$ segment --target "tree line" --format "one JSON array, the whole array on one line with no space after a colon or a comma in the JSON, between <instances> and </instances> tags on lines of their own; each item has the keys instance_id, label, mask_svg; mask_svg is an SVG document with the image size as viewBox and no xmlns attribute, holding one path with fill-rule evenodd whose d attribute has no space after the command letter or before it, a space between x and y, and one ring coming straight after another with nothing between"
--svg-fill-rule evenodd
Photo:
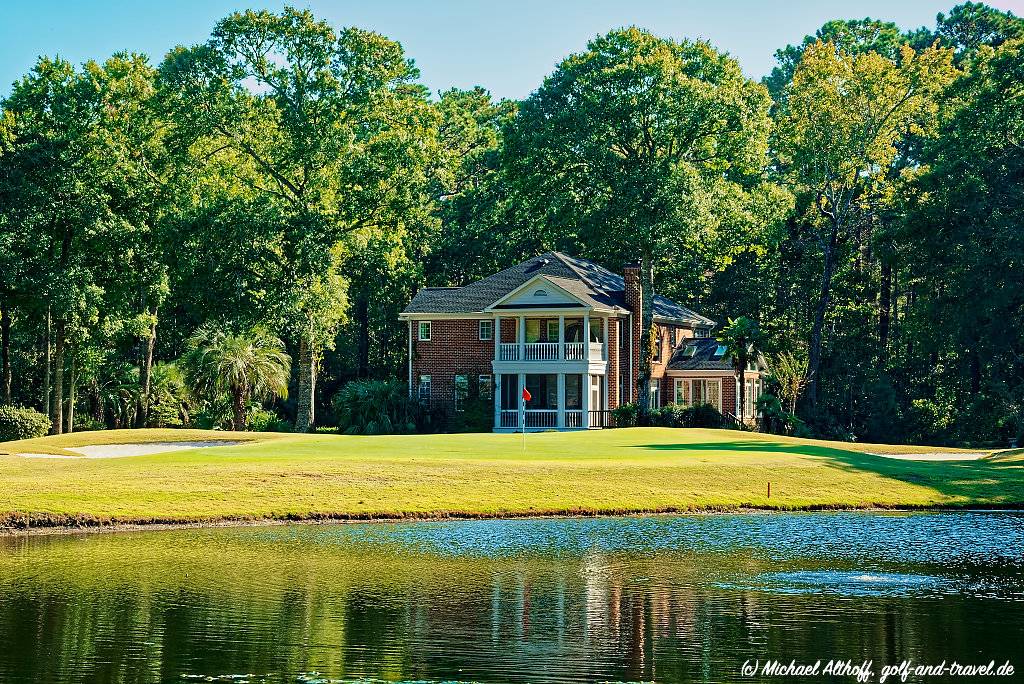
<instances>
[{"instance_id":1,"label":"tree line","mask_svg":"<svg viewBox=\"0 0 1024 684\"><path fill-rule=\"evenodd\" d=\"M641 259L648 328L653 295L663 293L721 321L742 316L757 323L762 348L776 362L779 398L817 435L870 440L976 444L1024 433L1024 106L1024 20L978 3L965 3L937 17L935 27L907 31L873 19L830 21L800 43L777 50L777 67L760 82L744 77L739 62L707 41L671 40L634 27L612 30L566 58L523 101L494 100L484 88L429 93L400 44L369 30L333 27L302 10L238 12L217 23L205 44L175 47L158 65L130 52L80 66L43 56L0 103L0 402L33 407L50 417L53 432L104 427L182 425L310 429L333 421L323 410L340 387L354 378L402 378L406 331L396 315L422 285L461 285L549 249L559 249L611 267ZM649 375L652 347L640 365Z\"/></svg>"}]
</instances>

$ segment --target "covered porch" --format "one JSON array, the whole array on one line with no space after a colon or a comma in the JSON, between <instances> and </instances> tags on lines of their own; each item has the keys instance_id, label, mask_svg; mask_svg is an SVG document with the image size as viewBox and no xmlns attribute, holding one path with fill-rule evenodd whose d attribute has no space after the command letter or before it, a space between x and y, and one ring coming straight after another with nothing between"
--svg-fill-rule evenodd
<instances>
[{"instance_id":1,"label":"covered porch","mask_svg":"<svg viewBox=\"0 0 1024 684\"><path fill-rule=\"evenodd\" d=\"M611 421L607 408L607 384L604 375L596 374L556 372L552 373L501 373L495 375L495 414L494 431L507 431L575 430L607 427ZM522 398L524 387L532 397L525 403Z\"/></svg>"}]
</instances>

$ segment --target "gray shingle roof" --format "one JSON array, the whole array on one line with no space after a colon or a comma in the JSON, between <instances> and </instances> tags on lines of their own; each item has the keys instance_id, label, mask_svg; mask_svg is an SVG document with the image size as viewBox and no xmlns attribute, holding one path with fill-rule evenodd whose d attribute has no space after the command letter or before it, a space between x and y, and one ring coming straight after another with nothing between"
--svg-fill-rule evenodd
<instances>
[{"instance_id":1,"label":"gray shingle roof","mask_svg":"<svg viewBox=\"0 0 1024 684\"><path fill-rule=\"evenodd\" d=\"M667 365L667 370L720 370L729 371L733 370L732 360L725 355L717 356L716 352L720 342L713 338L693 338L683 340L675 349ZM691 347L695 348L693 356L687 354L687 349Z\"/></svg>"},{"instance_id":2,"label":"gray shingle roof","mask_svg":"<svg viewBox=\"0 0 1024 684\"><path fill-rule=\"evenodd\" d=\"M593 262L568 256L559 252L549 252L462 287L430 287L419 290L403 313L479 313L507 294L539 275L547 276L556 284L588 304L595 307L625 309L623 277ZM657 294L654 301L654 313L656 317L714 326L713 321Z\"/></svg>"}]
</instances>

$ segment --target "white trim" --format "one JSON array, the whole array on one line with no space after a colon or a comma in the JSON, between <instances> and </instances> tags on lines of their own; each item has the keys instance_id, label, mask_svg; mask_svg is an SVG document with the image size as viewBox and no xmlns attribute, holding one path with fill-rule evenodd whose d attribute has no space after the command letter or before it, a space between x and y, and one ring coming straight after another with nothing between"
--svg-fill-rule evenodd
<instances>
[{"instance_id":1,"label":"white trim","mask_svg":"<svg viewBox=\"0 0 1024 684\"><path fill-rule=\"evenodd\" d=\"M478 341L492 341L494 338L495 327L494 323L494 319L478 319ZM490 336L485 338L483 335L484 323L490 324Z\"/></svg>"},{"instance_id":2,"label":"white trim","mask_svg":"<svg viewBox=\"0 0 1024 684\"><path fill-rule=\"evenodd\" d=\"M423 342L427 342L431 341L431 334L432 330L431 321L427 320L416 322L417 328L417 341ZM427 327L427 337L423 336L423 326L425 323Z\"/></svg>"},{"instance_id":3,"label":"white trim","mask_svg":"<svg viewBox=\"0 0 1024 684\"><path fill-rule=\"evenodd\" d=\"M562 295L572 302L576 302L586 308L591 308L585 302L563 288L559 286L546 276L542 274L533 277L516 288L501 297L484 309L485 312L492 311L503 303L515 297L539 282L544 282L546 287L551 287L558 293ZM502 308L502 312L514 309L515 307ZM550 297L552 293L545 291L545 296ZM552 308L558 308L556 304L551 304Z\"/></svg>"}]
</instances>

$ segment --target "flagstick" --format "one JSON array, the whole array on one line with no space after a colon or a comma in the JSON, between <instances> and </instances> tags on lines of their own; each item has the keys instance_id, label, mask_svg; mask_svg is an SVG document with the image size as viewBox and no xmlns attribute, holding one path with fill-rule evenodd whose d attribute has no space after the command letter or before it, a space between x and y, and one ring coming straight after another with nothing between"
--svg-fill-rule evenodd
<instances>
[{"instance_id":1,"label":"flagstick","mask_svg":"<svg viewBox=\"0 0 1024 684\"><path fill-rule=\"evenodd\" d=\"M526 453L525 426L525 405L526 401L524 396L521 395L521 405L522 407L521 412L522 434L522 438L523 456L525 457Z\"/></svg>"}]
</instances>

